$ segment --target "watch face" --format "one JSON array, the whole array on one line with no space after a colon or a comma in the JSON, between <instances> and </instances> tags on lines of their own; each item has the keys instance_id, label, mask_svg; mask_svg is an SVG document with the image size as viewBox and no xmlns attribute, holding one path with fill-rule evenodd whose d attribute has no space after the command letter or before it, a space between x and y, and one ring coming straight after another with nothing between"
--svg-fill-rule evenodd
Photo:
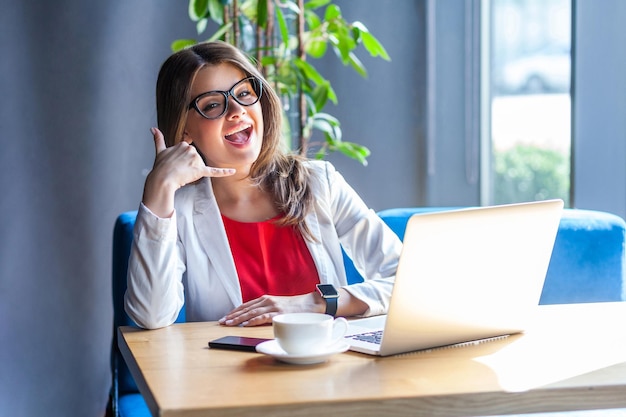
<instances>
[{"instance_id":1,"label":"watch face","mask_svg":"<svg viewBox=\"0 0 626 417\"><path fill-rule=\"evenodd\" d=\"M330 284L321 284L317 285L317 287L320 292L322 296L327 297L338 296L338 293L334 286Z\"/></svg>"}]
</instances>

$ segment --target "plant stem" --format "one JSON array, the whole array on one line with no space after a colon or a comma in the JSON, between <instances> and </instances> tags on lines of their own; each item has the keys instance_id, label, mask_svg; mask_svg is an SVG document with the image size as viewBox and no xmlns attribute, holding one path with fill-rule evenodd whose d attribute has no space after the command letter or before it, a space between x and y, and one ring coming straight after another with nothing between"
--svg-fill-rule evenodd
<instances>
[{"instance_id":1,"label":"plant stem","mask_svg":"<svg viewBox=\"0 0 626 417\"><path fill-rule=\"evenodd\" d=\"M301 86L298 93L299 107L299 147L301 155L306 155L308 151L308 139L305 135L305 128L308 117L306 105L306 100ZM303 12L298 14L297 24L298 56L302 61L306 60L306 55L303 44L304 38L304 28L305 24ZM298 0L298 8L302 11L304 10L304 0Z\"/></svg>"},{"instance_id":2,"label":"plant stem","mask_svg":"<svg viewBox=\"0 0 626 417\"><path fill-rule=\"evenodd\" d=\"M239 39L240 39L240 30L239 9L238 0L233 0L232 6L233 14L233 20L234 26L233 24L234 32L234 44L239 47L241 47Z\"/></svg>"},{"instance_id":3,"label":"plant stem","mask_svg":"<svg viewBox=\"0 0 626 417\"><path fill-rule=\"evenodd\" d=\"M223 24L227 24L229 21L230 15L230 11L229 6L225 5L223 7L223 12L224 20ZM230 43L230 31L229 31L224 34L224 41Z\"/></svg>"},{"instance_id":4,"label":"plant stem","mask_svg":"<svg viewBox=\"0 0 626 417\"><path fill-rule=\"evenodd\" d=\"M267 0L267 13L268 17L265 35L265 49L264 54L266 55L275 54L274 20L274 0Z\"/></svg>"}]
</instances>

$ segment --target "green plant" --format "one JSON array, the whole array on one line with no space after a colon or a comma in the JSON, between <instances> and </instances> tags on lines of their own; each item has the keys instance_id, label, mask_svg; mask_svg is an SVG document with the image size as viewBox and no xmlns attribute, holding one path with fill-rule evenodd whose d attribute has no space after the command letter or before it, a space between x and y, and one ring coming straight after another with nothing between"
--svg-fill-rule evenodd
<instances>
[{"instance_id":1,"label":"green plant","mask_svg":"<svg viewBox=\"0 0 626 417\"><path fill-rule=\"evenodd\" d=\"M527 145L518 145L505 151L494 152L494 194L495 204L502 204L558 198L563 200L566 206L569 206L569 172L568 155L555 151Z\"/></svg>"},{"instance_id":2,"label":"green plant","mask_svg":"<svg viewBox=\"0 0 626 417\"><path fill-rule=\"evenodd\" d=\"M323 133L324 141L319 144L315 156L322 159L328 152L338 151L365 164L370 153L366 147L352 142L344 141L339 120L323 110L329 102L338 103L336 94L328 80L322 76L308 58L316 59L324 56L330 47L344 65L352 67L360 76L367 77L367 71L355 52L361 44L370 56L390 60L384 48L361 22L347 22L342 15L340 8L330 0L189 0L189 16L195 23L199 35L207 30L211 21L217 24L218 28L207 40L222 39L236 46L256 58L264 75L283 99L287 125L287 140L290 148L296 147L300 153L306 155L314 144L310 142L314 129ZM180 39L172 42L172 49L176 51L196 43L196 39Z\"/></svg>"}]
</instances>

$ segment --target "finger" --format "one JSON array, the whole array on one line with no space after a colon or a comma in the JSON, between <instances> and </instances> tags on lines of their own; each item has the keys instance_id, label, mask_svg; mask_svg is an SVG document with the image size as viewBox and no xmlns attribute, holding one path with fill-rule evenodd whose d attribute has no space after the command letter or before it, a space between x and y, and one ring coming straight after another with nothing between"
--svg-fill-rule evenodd
<instances>
[{"instance_id":1,"label":"finger","mask_svg":"<svg viewBox=\"0 0 626 417\"><path fill-rule=\"evenodd\" d=\"M255 316L249 312L242 313L235 314L231 314L219 320L220 324L228 326L238 326L247 321Z\"/></svg>"},{"instance_id":2,"label":"finger","mask_svg":"<svg viewBox=\"0 0 626 417\"><path fill-rule=\"evenodd\" d=\"M222 177L234 175L237 171L233 168L221 168L209 167L207 166L205 170L205 176L210 177Z\"/></svg>"},{"instance_id":3,"label":"finger","mask_svg":"<svg viewBox=\"0 0 626 417\"><path fill-rule=\"evenodd\" d=\"M166 147L163 134L162 133L158 128L152 127L151 130L154 139L156 152L158 154L164 150L166 149Z\"/></svg>"},{"instance_id":4,"label":"finger","mask_svg":"<svg viewBox=\"0 0 626 417\"><path fill-rule=\"evenodd\" d=\"M265 313L250 319L241 323L241 326L246 327L260 326L261 325L272 324L273 317L279 313Z\"/></svg>"},{"instance_id":5,"label":"finger","mask_svg":"<svg viewBox=\"0 0 626 417\"><path fill-rule=\"evenodd\" d=\"M244 310L243 306L240 306L230 312L220 319L217 321L221 324L230 325L235 325L235 322L236 318L245 313L248 310Z\"/></svg>"},{"instance_id":6,"label":"finger","mask_svg":"<svg viewBox=\"0 0 626 417\"><path fill-rule=\"evenodd\" d=\"M265 311L265 309L260 309L257 308L241 314L230 319L225 320L222 324L229 326L256 326L264 324L268 324L272 322L272 317L277 313L269 311Z\"/></svg>"},{"instance_id":7,"label":"finger","mask_svg":"<svg viewBox=\"0 0 626 417\"><path fill-rule=\"evenodd\" d=\"M259 299L255 299L257 300L252 300L239 306L219 320L219 323L224 325L231 326L237 326L262 313L262 305L258 303Z\"/></svg>"},{"instance_id":8,"label":"finger","mask_svg":"<svg viewBox=\"0 0 626 417\"><path fill-rule=\"evenodd\" d=\"M247 302L240 305L227 314L218 321L220 324L228 326L236 326L245 323L255 316L263 314L265 312L271 312L275 309L272 306L272 297L265 295Z\"/></svg>"},{"instance_id":9,"label":"finger","mask_svg":"<svg viewBox=\"0 0 626 417\"><path fill-rule=\"evenodd\" d=\"M185 132L184 131L182 141L185 142L190 145L193 143L193 139Z\"/></svg>"}]
</instances>

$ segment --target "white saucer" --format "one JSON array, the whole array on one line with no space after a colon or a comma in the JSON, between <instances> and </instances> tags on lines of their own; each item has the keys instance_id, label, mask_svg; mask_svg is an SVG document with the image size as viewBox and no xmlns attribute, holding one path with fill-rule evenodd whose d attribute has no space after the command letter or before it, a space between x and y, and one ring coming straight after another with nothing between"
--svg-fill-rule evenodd
<instances>
[{"instance_id":1,"label":"white saucer","mask_svg":"<svg viewBox=\"0 0 626 417\"><path fill-rule=\"evenodd\" d=\"M293 355L287 354L278 344L276 340L268 340L270 341L263 342L256 346L257 352L271 356L280 361L292 364L304 365L317 364L327 361L332 355L344 352L348 350L350 345L344 341L340 341L330 346L326 351L317 353Z\"/></svg>"}]
</instances>

